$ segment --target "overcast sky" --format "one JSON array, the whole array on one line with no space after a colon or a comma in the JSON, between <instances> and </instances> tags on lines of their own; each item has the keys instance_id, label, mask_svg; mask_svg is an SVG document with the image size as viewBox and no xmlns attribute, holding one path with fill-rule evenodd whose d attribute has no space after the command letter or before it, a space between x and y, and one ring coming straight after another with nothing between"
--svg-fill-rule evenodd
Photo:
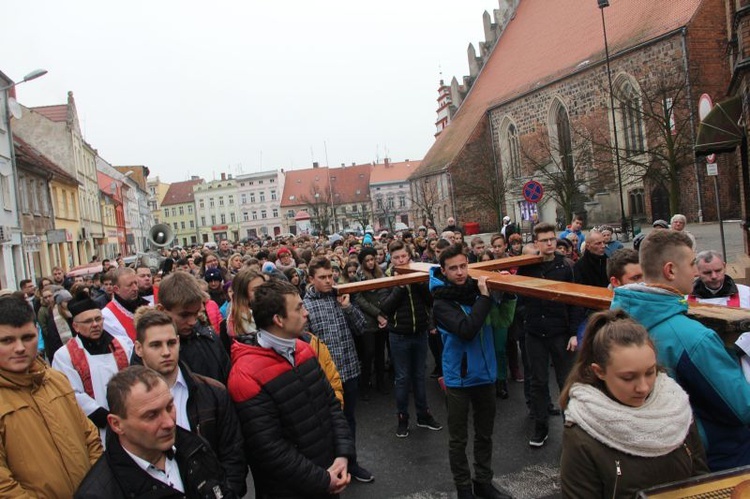
<instances>
[{"instance_id":1,"label":"overcast sky","mask_svg":"<svg viewBox=\"0 0 750 499\"><path fill-rule=\"evenodd\" d=\"M37 0L16 3L5 11L0 39L4 48L0 71L16 81L35 68L48 69L48 75L17 87L18 100L28 107L65 103L67 91L72 89L86 140L112 165L145 164L165 182L184 180L192 174L211 179L223 172L236 174L277 168L294 169L310 167L313 161L333 165L368 162L388 156L395 161L421 159L434 141L437 91L441 67L445 81L468 74L466 47L483 39L482 13L497 8L498 0L382 0L376 3L354 0L288 1L134 1L125 2Z\"/></svg>"}]
</instances>

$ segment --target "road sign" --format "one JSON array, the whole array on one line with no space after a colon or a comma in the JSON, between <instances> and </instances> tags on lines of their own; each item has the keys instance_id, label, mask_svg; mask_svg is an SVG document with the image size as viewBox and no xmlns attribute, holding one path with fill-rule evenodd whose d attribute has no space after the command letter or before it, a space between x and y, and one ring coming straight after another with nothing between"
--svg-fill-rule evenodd
<instances>
[{"instance_id":1,"label":"road sign","mask_svg":"<svg viewBox=\"0 0 750 499\"><path fill-rule=\"evenodd\" d=\"M708 163L707 166L707 175L710 176L717 176L718 174L718 165L715 163Z\"/></svg>"},{"instance_id":2,"label":"road sign","mask_svg":"<svg viewBox=\"0 0 750 499\"><path fill-rule=\"evenodd\" d=\"M706 159L707 163L712 164L712 163L716 163L716 155L715 153L707 156Z\"/></svg>"},{"instance_id":3,"label":"road sign","mask_svg":"<svg viewBox=\"0 0 750 499\"><path fill-rule=\"evenodd\" d=\"M532 180L524 184L523 189L523 196L526 201L530 203L538 203L542 199L544 192L542 185L538 181Z\"/></svg>"}]
</instances>

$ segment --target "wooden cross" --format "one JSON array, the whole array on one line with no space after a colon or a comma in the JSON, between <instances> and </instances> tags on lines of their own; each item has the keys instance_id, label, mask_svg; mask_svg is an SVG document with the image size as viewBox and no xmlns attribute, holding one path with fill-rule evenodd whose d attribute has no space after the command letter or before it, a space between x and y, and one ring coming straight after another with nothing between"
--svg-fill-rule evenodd
<instances>
[{"instance_id":1,"label":"wooden cross","mask_svg":"<svg viewBox=\"0 0 750 499\"><path fill-rule=\"evenodd\" d=\"M613 295L612 291L605 288L518 275L502 274L497 272L516 267L535 264L542 261L541 256L520 256L469 264L469 275L475 278L486 275L488 287L494 290L559 302L600 310L609 308ZM727 347L732 346L740 334L750 330L750 309L733 308L716 305L700 304L690 304L688 315L718 332ZM395 268L397 275L352 283L337 285L337 294L346 294L429 281L429 269L438 265L419 262Z\"/></svg>"}]
</instances>

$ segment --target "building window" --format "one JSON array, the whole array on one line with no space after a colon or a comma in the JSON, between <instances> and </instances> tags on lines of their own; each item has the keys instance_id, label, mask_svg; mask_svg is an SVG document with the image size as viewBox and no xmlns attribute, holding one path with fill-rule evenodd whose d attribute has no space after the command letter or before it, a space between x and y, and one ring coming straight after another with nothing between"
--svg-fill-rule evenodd
<instances>
[{"instance_id":1,"label":"building window","mask_svg":"<svg viewBox=\"0 0 750 499\"><path fill-rule=\"evenodd\" d=\"M164 211L164 217L169 217L169 210L168 208L164 208L163 213Z\"/></svg>"},{"instance_id":2,"label":"building window","mask_svg":"<svg viewBox=\"0 0 750 499\"><path fill-rule=\"evenodd\" d=\"M178 206L179 215L182 216L184 215L184 208L185 207L181 206L179 208Z\"/></svg>"},{"instance_id":3,"label":"building window","mask_svg":"<svg viewBox=\"0 0 750 499\"><path fill-rule=\"evenodd\" d=\"M182 221L181 224L181 228L182 230L186 229L186 225L184 221Z\"/></svg>"},{"instance_id":4,"label":"building window","mask_svg":"<svg viewBox=\"0 0 750 499\"><path fill-rule=\"evenodd\" d=\"M292 209L288 210L287 215L288 218L293 218L295 215L294 210L290 210Z\"/></svg>"},{"instance_id":5,"label":"building window","mask_svg":"<svg viewBox=\"0 0 750 499\"><path fill-rule=\"evenodd\" d=\"M192 215L194 210L193 211L193 206L192 204L187 206L188 210L187 210L189 215Z\"/></svg>"},{"instance_id":6,"label":"building window","mask_svg":"<svg viewBox=\"0 0 750 499\"><path fill-rule=\"evenodd\" d=\"M521 176L521 171L520 148L517 127L512 123L508 126L506 139L508 148L508 154L507 158L508 160L510 173L513 178L517 178Z\"/></svg>"},{"instance_id":7,"label":"building window","mask_svg":"<svg viewBox=\"0 0 750 499\"><path fill-rule=\"evenodd\" d=\"M176 215L176 210L177 209L173 208L172 207L171 212L172 217L175 217Z\"/></svg>"},{"instance_id":8,"label":"building window","mask_svg":"<svg viewBox=\"0 0 750 499\"><path fill-rule=\"evenodd\" d=\"M263 180L259 180L258 183L259 185L263 184Z\"/></svg>"},{"instance_id":9,"label":"building window","mask_svg":"<svg viewBox=\"0 0 750 499\"><path fill-rule=\"evenodd\" d=\"M340 207L341 213L345 215L347 210L346 211L346 206L342 206Z\"/></svg>"},{"instance_id":10,"label":"building window","mask_svg":"<svg viewBox=\"0 0 750 499\"><path fill-rule=\"evenodd\" d=\"M202 198L199 202L199 207L200 209L204 209L205 208L205 204L203 199Z\"/></svg>"},{"instance_id":11,"label":"building window","mask_svg":"<svg viewBox=\"0 0 750 499\"><path fill-rule=\"evenodd\" d=\"M262 219L266 219L267 217L267 211L265 210L261 210L261 217Z\"/></svg>"},{"instance_id":12,"label":"building window","mask_svg":"<svg viewBox=\"0 0 750 499\"><path fill-rule=\"evenodd\" d=\"M242 194L241 197L241 204L243 205L247 203L247 198L246 194Z\"/></svg>"},{"instance_id":13,"label":"building window","mask_svg":"<svg viewBox=\"0 0 750 499\"><path fill-rule=\"evenodd\" d=\"M383 200L382 198L378 198L376 201L376 205L378 210L382 210L383 208Z\"/></svg>"},{"instance_id":14,"label":"building window","mask_svg":"<svg viewBox=\"0 0 750 499\"><path fill-rule=\"evenodd\" d=\"M193 220L190 220L189 223L189 227L193 230L195 225Z\"/></svg>"},{"instance_id":15,"label":"building window","mask_svg":"<svg viewBox=\"0 0 750 499\"><path fill-rule=\"evenodd\" d=\"M256 194L252 193L250 195L250 203L255 203L255 195Z\"/></svg>"},{"instance_id":16,"label":"building window","mask_svg":"<svg viewBox=\"0 0 750 499\"><path fill-rule=\"evenodd\" d=\"M354 204L356 205L352 205L351 210L353 213L357 213L358 209L358 205Z\"/></svg>"},{"instance_id":17,"label":"building window","mask_svg":"<svg viewBox=\"0 0 750 499\"><path fill-rule=\"evenodd\" d=\"M243 221L249 221L249 213L247 212L243 212Z\"/></svg>"},{"instance_id":18,"label":"building window","mask_svg":"<svg viewBox=\"0 0 750 499\"><path fill-rule=\"evenodd\" d=\"M216 224L216 217L215 215L211 215L211 224L214 225Z\"/></svg>"},{"instance_id":19,"label":"building window","mask_svg":"<svg viewBox=\"0 0 750 499\"><path fill-rule=\"evenodd\" d=\"M278 217L279 215L278 209L277 208L273 208L272 212L272 216L274 217Z\"/></svg>"},{"instance_id":20,"label":"building window","mask_svg":"<svg viewBox=\"0 0 750 499\"><path fill-rule=\"evenodd\" d=\"M271 190L270 193L271 199L272 201L277 199L277 195L275 190Z\"/></svg>"},{"instance_id":21,"label":"building window","mask_svg":"<svg viewBox=\"0 0 750 499\"><path fill-rule=\"evenodd\" d=\"M228 204L231 206L235 205L234 204L234 197L233 195L229 195L228 198Z\"/></svg>"},{"instance_id":22,"label":"building window","mask_svg":"<svg viewBox=\"0 0 750 499\"><path fill-rule=\"evenodd\" d=\"M628 79L620 86L617 97L619 104L619 110L624 151L626 156L630 156L643 153L644 151L644 139L642 118L643 114L641 100L639 94Z\"/></svg>"},{"instance_id":23,"label":"building window","mask_svg":"<svg viewBox=\"0 0 750 499\"><path fill-rule=\"evenodd\" d=\"M231 223L235 223L236 221L236 216L234 212L230 213L230 221Z\"/></svg>"},{"instance_id":24,"label":"building window","mask_svg":"<svg viewBox=\"0 0 750 499\"><path fill-rule=\"evenodd\" d=\"M260 202L265 202L265 192L260 192L259 196Z\"/></svg>"},{"instance_id":25,"label":"building window","mask_svg":"<svg viewBox=\"0 0 750 499\"><path fill-rule=\"evenodd\" d=\"M257 220L258 219L257 212L258 211L253 211L252 214L252 218L253 220Z\"/></svg>"},{"instance_id":26,"label":"building window","mask_svg":"<svg viewBox=\"0 0 750 499\"><path fill-rule=\"evenodd\" d=\"M210 208L214 208L215 206L214 198L209 198L209 204Z\"/></svg>"},{"instance_id":27,"label":"building window","mask_svg":"<svg viewBox=\"0 0 750 499\"><path fill-rule=\"evenodd\" d=\"M399 207L401 208L405 208L406 206L406 199L405 195L400 195L399 198Z\"/></svg>"},{"instance_id":28,"label":"building window","mask_svg":"<svg viewBox=\"0 0 750 499\"><path fill-rule=\"evenodd\" d=\"M571 171L574 166L573 161L573 151L570 124L566 108L562 104L558 103L554 119L555 119L556 136L557 142L556 144L560 162L560 169L565 172Z\"/></svg>"},{"instance_id":29,"label":"building window","mask_svg":"<svg viewBox=\"0 0 750 499\"><path fill-rule=\"evenodd\" d=\"M173 227L176 232L178 229L178 224L177 222L173 222Z\"/></svg>"},{"instance_id":30,"label":"building window","mask_svg":"<svg viewBox=\"0 0 750 499\"><path fill-rule=\"evenodd\" d=\"M274 183L275 181L276 180L272 178L268 181L271 183Z\"/></svg>"},{"instance_id":31,"label":"building window","mask_svg":"<svg viewBox=\"0 0 750 499\"><path fill-rule=\"evenodd\" d=\"M225 197L221 196L219 198L219 206L222 207L224 206L224 198Z\"/></svg>"},{"instance_id":32,"label":"building window","mask_svg":"<svg viewBox=\"0 0 750 499\"><path fill-rule=\"evenodd\" d=\"M387 200L387 206L389 209L393 209L395 206L394 198L392 197L388 197Z\"/></svg>"},{"instance_id":33,"label":"building window","mask_svg":"<svg viewBox=\"0 0 750 499\"><path fill-rule=\"evenodd\" d=\"M207 217L203 216L201 218L201 224L202 226L206 226L206 218Z\"/></svg>"},{"instance_id":34,"label":"building window","mask_svg":"<svg viewBox=\"0 0 750 499\"><path fill-rule=\"evenodd\" d=\"M220 216L221 224L225 224L226 222L226 215L222 213Z\"/></svg>"},{"instance_id":35,"label":"building window","mask_svg":"<svg viewBox=\"0 0 750 499\"><path fill-rule=\"evenodd\" d=\"M629 192L628 197L629 195L630 215L645 215L645 193L643 189L636 189Z\"/></svg>"}]
</instances>

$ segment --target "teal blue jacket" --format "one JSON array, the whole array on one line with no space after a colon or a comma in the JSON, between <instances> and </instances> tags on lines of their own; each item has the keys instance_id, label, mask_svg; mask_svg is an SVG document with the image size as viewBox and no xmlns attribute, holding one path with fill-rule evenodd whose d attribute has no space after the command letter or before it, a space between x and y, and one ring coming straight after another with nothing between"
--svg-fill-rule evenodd
<instances>
[{"instance_id":1,"label":"teal blue jacket","mask_svg":"<svg viewBox=\"0 0 750 499\"><path fill-rule=\"evenodd\" d=\"M728 352L718 334L687 316L688 304L684 296L641 284L633 284L616 288L611 309L621 308L648 329L657 349L658 361L683 388L688 393L702 440L707 453L709 468L716 471L750 464L750 384L745 379L737 358Z\"/></svg>"}]
</instances>

